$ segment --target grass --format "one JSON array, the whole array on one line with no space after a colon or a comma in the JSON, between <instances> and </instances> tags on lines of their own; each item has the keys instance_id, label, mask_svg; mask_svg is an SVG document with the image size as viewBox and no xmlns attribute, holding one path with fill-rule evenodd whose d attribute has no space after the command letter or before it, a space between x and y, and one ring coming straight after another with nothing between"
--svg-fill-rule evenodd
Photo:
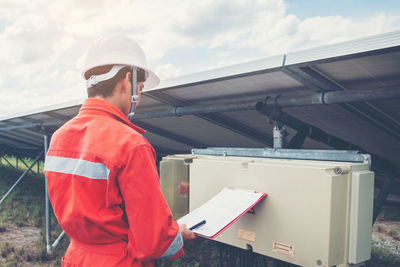
<instances>
[{"instance_id":1,"label":"grass","mask_svg":"<svg viewBox=\"0 0 400 267\"><path fill-rule=\"evenodd\" d=\"M17 166L17 158L15 157L6 157L6 160L2 159L1 158L1 162L3 165L10 166L7 162L7 161L18 170L24 171L28 168L20 161L22 160L18 160L18 169ZM35 160L28 158L22 158L22 159L29 167L33 162ZM43 162L41 161L39 161L39 173L43 173ZM30 169L35 173L37 173L37 163L35 163L35 165ZM31 170L30 173L32 173Z\"/></svg>"},{"instance_id":2,"label":"grass","mask_svg":"<svg viewBox=\"0 0 400 267\"><path fill-rule=\"evenodd\" d=\"M64 238L51 254L47 254L45 238L45 222L44 187L43 164L40 164L40 175L35 175L28 173L20 182L0 206L0 232L6 232L9 227L14 225L22 229L21 227L36 227L40 228L40 236L32 248L19 247L13 244L12 240L6 242L2 241L0 244L0 266L60 266L60 260L66 249L69 242L68 238ZM3 197L4 195L20 176L27 169L23 164L19 164L19 170L11 168L8 164L4 162L0 166L0 196ZM61 230L53 214L51 217L51 234L54 240L60 234ZM15 159L9 158L10 163L15 164ZM26 160L29 166L33 160Z\"/></svg>"},{"instance_id":3,"label":"grass","mask_svg":"<svg viewBox=\"0 0 400 267\"><path fill-rule=\"evenodd\" d=\"M376 266L387 266L387 267L391 266L395 267L396 266L400 266L400 258L399 256L392 253L390 249L382 247L380 247L372 246L371 257L370 265L371 264L376 264Z\"/></svg>"}]
</instances>

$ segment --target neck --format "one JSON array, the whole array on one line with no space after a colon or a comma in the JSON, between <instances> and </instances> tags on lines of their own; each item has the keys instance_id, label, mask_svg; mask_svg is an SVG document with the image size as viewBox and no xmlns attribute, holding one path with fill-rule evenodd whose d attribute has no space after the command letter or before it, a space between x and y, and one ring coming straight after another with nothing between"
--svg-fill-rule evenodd
<instances>
[{"instance_id":1,"label":"neck","mask_svg":"<svg viewBox=\"0 0 400 267\"><path fill-rule=\"evenodd\" d=\"M110 103L117 107L119 109L126 115L129 113L129 110L126 110L126 108L124 104L123 103L120 98L116 97L114 93L112 96L105 97L100 95L95 96L94 98L102 100Z\"/></svg>"}]
</instances>

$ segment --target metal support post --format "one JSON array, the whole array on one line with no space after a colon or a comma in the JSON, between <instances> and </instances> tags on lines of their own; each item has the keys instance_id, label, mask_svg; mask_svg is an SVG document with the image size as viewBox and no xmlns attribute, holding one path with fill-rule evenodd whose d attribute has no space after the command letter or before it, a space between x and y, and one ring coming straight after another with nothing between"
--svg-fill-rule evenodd
<instances>
[{"instance_id":1,"label":"metal support post","mask_svg":"<svg viewBox=\"0 0 400 267\"><path fill-rule=\"evenodd\" d=\"M3 197L0 201L0 204L4 201L13 190L16 186L25 176L29 171L33 167L43 154L43 152L41 152L30 166L19 178L9 190Z\"/></svg>"},{"instance_id":2,"label":"metal support post","mask_svg":"<svg viewBox=\"0 0 400 267\"><path fill-rule=\"evenodd\" d=\"M41 174L40 173L40 161L38 161L37 164L37 175Z\"/></svg>"},{"instance_id":3,"label":"metal support post","mask_svg":"<svg viewBox=\"0 0 400 267\"><path fill-rule=\"evenodd\" d=\"M65 233L63 230L62 232L54 242L51 246L51 249L54 249L60 242L65 235Z\"/></svg>"},{"instance_id":4,"label":"metal support post","mask_svg":"<svg viewBox=\"0 0 400 267\"><path fill-rule=\"evenodd\" d=\"M23 161L24 160L20 158L21 162L28 168L28 165ZM35 175L35 173L31 168L30 172ZM37 163L39 162L38 160Z\"/></svg>"},{"instance_id":5,"label":"metal support post","mask_svg":"<svg viewBox=\"0 0 400 267\"><path fill-rule=\"evenodd\" d=\"M0 164L3 164L3 160L4 154L6 151L6 150L7 149L3 148L0 153Z\"/></svg>"},{"instance_id":6,"label":"metal support post","mask_svg":"<svg viewBox=\"0 0 400 267\"><path fill-rule=\"evenodd\" d=\"M16 168L8 161L6 157L3 157L6 162L14 169Z\"/></svg>"},{"instance_id":7,"label":"metal support post","mask_svg":"<svg viewBox=\"0 0 400 267\"><path fill-rule=\"evenodd\" d=\"M50 242L51 238L50 223L50 204L48 192L48 188L47 179L45 179L45 211L46 231L46 243L47 253L50 253L51 251L51 246ZM47 134L44 134L44 147L45 159L47 154L48 148L48 138Z\"/></svg>"},{"instance_id":8,"label":"metal support post","mask_svg":"<svg viewBox=\"0 0 400 267\"><path fill-rule=\"evenodd\" d=\"M274 149L280 149L284 147L284 139L286 135L286 128L278 123L274 126L273 131L273 135L274 145L273 143Z\"/></svg>"},{"instance_id":9,"label":"metal support post","mask_svg":"<svg viewBox=\"0 0 400 267\"><path fill-rule=\"evenodd\" d=\"M374 203L373 218L373 222L371 223L374 223L379 214L384 203L392 188L393 180L391 176L389 175L387 175L382 185L381 185L379 193L377 197L375 198Z\"/></svg>"},{"instance_id":10,"label":"metal support post","mask_svg":"<svg viewBox=\"0 0 400 267\"><path fill-rule=\"evenodd\" d=\"M290 141L288 145L288 148L291 149L300 149L303 145L307 136L309 136L311 129L308 127L304 127L296 133L296 134Z\"/></svg>"},{"instance_id":11,"label":"metal support post","mask_svg":"<svg viewBox=\"0 0 400 267\"><path fill-rule=\"evenodd\" d=\"M18 157L16 157L16 168L18 171Z\"/></svg>"},{"instance_id":12,"label":"metal support post","mask_svg":"<svg viewBox=\"0 0 400 267\"><path fill-rule=\"evenodd\" d=\"M49 198L48 189L47 179L45 179L45 207L46 219L45 217L46 225L46 245L47 253L51 253L52 249L54 249L60 242L65 235L65 233L63 230L61 233L54 242L55 243L51 244L51 231L50 210L50 202ZM48 138L47 134L44 134L44 148L45 158L44 156L45 159L47 154L48 148ZM38 173L39 175L39 163L37 168Z\"/></svg>"}]
</instances>

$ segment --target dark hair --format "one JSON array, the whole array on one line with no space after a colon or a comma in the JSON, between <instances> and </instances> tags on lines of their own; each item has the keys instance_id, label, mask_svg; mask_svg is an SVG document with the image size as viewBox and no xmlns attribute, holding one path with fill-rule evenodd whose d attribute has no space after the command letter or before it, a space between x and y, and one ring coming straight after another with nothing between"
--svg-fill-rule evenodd
<instances>
[{"instance_id":1,"label":"dark hair","mask_svg":"<svg viewBox=\"0 0 400 267\"><path fill-rule=\"evenodd\" d=\"M106 97L110 96L114 93L114 89L117 83L121 80L125 78L127 72L132 72L131 67L127 66L118 71L118 72L114 77L108 80L100 82L88 88L87 89L87 94L89 98L94 97L100 95L104 97ZM106 66L101 66L88 70L84 75L86 80L90 78L93 75L98 75L106 73L110 71L113 66L114 65L104 65Z\"/></svg>"}]
</instances>

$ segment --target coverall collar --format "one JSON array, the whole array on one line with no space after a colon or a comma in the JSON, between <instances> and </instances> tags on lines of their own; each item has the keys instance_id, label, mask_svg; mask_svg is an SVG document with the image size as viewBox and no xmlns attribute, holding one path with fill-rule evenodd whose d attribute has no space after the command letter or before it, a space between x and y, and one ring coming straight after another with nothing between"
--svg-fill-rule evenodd
<instances>
[{"instance_id":1,"label":"coverall collar","mask_svg":"<svg viewBox=\"0 0 400 267\"><path fill-rule=\"evenodd\" d=\"M122 122L126 124L135 130L139 133L142 134L146 132L145 130L131 123L126 116L122 111L112 104L106 101L100 99L94 98L89 98L85 100L80 109L80 113L84 112L86 110L93 110L102 111L112 115Z\"/></svg>"}]
</instances>

